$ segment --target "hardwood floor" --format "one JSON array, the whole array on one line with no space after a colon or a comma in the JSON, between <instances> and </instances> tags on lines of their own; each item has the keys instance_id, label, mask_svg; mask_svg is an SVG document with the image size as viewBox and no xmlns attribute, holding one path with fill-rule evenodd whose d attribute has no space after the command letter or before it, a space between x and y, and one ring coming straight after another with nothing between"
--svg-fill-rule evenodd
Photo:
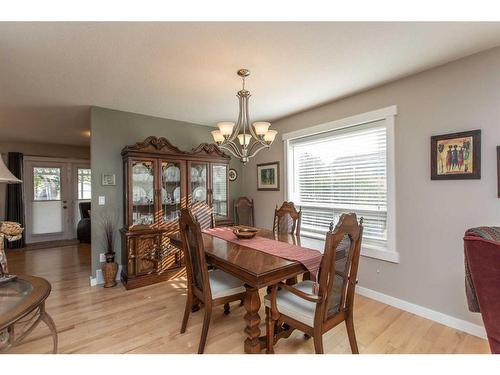
<instances>
[{"instance_id":1,"label":"hardwood floor","mask_svg":"<svg viewBox=\"0 0 500 375\"><path fill-rule=\"evenodd\" d=\"M11 252L7 254L10 272L30 274L43 277L50 281L53 289L46 305L59 330L59 353L196 353L201 331L203 311L191 314L185 335L179 334L185 301L185 279L180 279L128 291L121 285L109 289L89 286L90 260L90 246L80 245L46 249ZM362 296L357 295L355 299L355 326L360 353L490 353L487 341L447 327ZM205 353L243 353L244 329L244 308L235 302L231 307L231 314L223 316L223 306L214 310L209 332ZM52 347L48 329L41 324L20 346L11 349L10 353L48 353ZM289 339L278 342L275 347L276 353L314 353L313 340L304 340L302 333L295 331ZM350 353L345 327L341 324L324 336L325 353ZM264 319L261 324L261 331L265 332ZM264 311L262 307L260 317L264 318Z\"/></svg>"}]
</instances>

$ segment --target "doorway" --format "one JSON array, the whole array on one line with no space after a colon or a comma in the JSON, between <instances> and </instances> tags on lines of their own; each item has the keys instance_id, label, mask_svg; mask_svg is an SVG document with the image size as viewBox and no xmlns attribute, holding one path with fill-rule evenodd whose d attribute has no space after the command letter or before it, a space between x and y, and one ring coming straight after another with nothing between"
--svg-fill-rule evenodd
<instances>
[{"instance_id":1,"label":"doorway","mask_svg":"<svg viewBox=\"0 0 500 375\"><path fill-rule=\"evenodd\" d=\"M90 164L88 160L75 160L35 157L25 157L24 164L24 182L23 187L24 193L26 225L26 240L28 244L40 242L76 239L77 224L80 219L79 202L90 201L91 195L91 181Z\"/></svg>"}]
</instances>

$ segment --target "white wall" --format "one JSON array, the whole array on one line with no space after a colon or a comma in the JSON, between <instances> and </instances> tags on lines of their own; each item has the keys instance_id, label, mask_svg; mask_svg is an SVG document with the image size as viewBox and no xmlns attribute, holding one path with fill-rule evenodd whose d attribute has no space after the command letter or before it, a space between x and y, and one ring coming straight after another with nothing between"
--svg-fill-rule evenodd
<instances>
[{"instance_id":1,"label":"white wall","mask_svg":"<svg viewBox=\"0 0 500 375\"><path fill-rule=\"evenodd\" d=\"M481 323L480 316L467 311L464 289L463 235L466 228L482 225L500 225L500 200L497 196L496 147L500 142L500 48L496 48L389 84L276 121L273 125L281 134L393 105L398 107L395 132L396 158L397 250L401 253L399 265L362 256L360 264L359 277L361 286L473 323ZM481 180L430 181L430 135L462 131L482 128L482 176ZM284 199L284 189L278 192L260 192L256 190L256 163L279 160L283 183L283 144L278 137L270 150L260 154L246 166L246 195L255 199L256 225L271 227L273 207Z\"/></svg>"}]
</instances>

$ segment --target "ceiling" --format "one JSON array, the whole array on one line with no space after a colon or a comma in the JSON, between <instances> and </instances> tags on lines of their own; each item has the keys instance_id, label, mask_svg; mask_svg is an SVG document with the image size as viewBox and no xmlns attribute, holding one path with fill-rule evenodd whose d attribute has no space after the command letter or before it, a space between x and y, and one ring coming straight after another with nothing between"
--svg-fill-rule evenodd
<instances>
[{"instance_id":1,"label":"ceiling","mask_svg":"<svg viewBox=\"0 0 500 375\"><path fill-rule=\"evenodd\" d=\"M311 107L487 49L500 45L500 23L354 23L177 23L173 22L133 23L0 23L0 141L60 143L84 145L89 143L89 106L93 105L208 125L225 120L234 121L237 116L236 92L240 89L241 81L235 74L237 69L244 67L252 70L246 86L253 94L250 100L250 120L274 120Z\"/></svg>"}]
</instances>

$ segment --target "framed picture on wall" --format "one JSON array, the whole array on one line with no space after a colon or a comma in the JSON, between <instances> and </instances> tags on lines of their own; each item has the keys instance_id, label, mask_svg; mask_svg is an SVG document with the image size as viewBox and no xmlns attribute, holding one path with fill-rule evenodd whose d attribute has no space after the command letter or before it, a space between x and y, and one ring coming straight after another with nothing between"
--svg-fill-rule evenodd
<instances>
[{"instance_id":1,"label":"framed picture on wall","mask_svg":"<svg viewBox=\"0 0 500 375\"><path fill-rule=\"evenodd\" d=\"M434 180L475 179L480 179L481 175L481 129L471 131L432 136L431 139L431 179Z\"/></svg>"},{"instance_id":2,"label":"framed picture on wall","mask_svg":"<svg viewBox=\"0 0 500 375\"><path fill-rule=\"evenodd\" d=\"M279 162L277 161L275 162L259 164L257 166L257 190L264 191L277 191L280 189L279 180Z\"/></svg>"},{"instance_id":3,"label":"framed picture on wall","mask_svg":"<svg viewBox=\"0 0 500 375\"><path fill-rule=\"evenodd\" d=\"M105 186L115 186L116 184L116 174L104 173L102 175L102 185Z\"/></svg>"}]
</instances>

